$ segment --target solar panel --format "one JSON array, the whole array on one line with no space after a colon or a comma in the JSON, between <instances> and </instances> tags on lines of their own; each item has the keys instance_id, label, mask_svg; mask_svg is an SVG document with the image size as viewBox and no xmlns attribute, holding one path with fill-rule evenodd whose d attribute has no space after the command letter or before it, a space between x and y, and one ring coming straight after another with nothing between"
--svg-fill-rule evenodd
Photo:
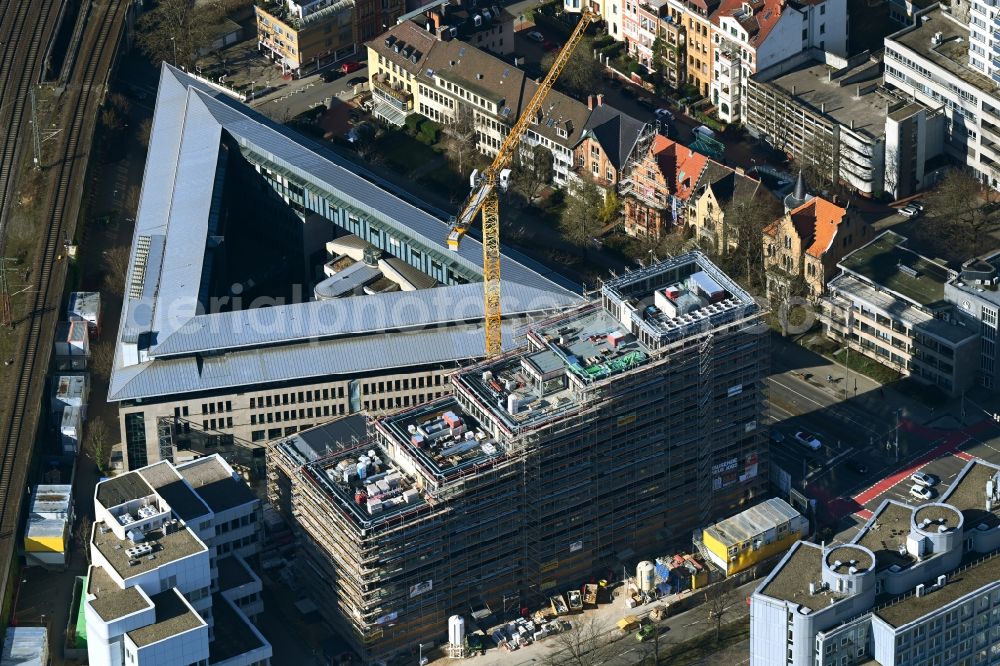
<instances>
[{"instance_id":1,"label":"solar panel","mask_svg":"<svg viewBox=\"0 0 1000 666\"><path fill-rule=\"evenodd\" d=\"M504 107L502 111L502 115L505 117L509 116L511 112L511 108L509 107Z\"/></svg>"},{"instance_id":2,"label":"solar panel","mask_svg":"<svg viewBox=\"0 0 1000 666\"><path fill-rule=\"evenodd\" d=\"M554 126L555 121L553 118L549 118L547 122L547 126L552 127Z\"/></svg>"},{"instance_id":3,"label":"solar panel","mask_svg":"<svg viewBox=\"0 0 1000 666\"><path fill-rule=\"evenodd\" d=\"M466 49L465 47L461 47L458 53L459 56L462 57L465 55Z\"/></svg>"},{"instance_id":4,"label":"solar panel","mask_svg":"<svg viewBox=\"0 0 1000 666\"><path fill-rule=\"evenodd\" d=\"M502 76L505 78L509 75L510 71L510 69L509 68L505 68L505 69Z\"/></svg>"}]
</instances>

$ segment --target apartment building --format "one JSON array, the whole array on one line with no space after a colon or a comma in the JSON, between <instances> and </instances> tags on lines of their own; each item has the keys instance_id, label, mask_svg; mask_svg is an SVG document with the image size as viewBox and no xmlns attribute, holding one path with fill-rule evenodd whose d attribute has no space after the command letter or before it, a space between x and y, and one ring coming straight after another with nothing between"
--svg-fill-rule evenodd
<instances>
[{"instance_id":1,"label":"apartment building","mask_svg":"<svg viewBox=\"0 0 1000 666\"><path fill-rule=\"evenodd\" d=\"M659 22L659 37L663 40L665 52L663 60L658 63L654 63L654 67L663 69L667 84L675 89L681 88L687 80L686 32L680 12L668 3L666 7L667 15L661 18Z\"/></svg>"},{"instance_id":2,"label":"apartment building","mask_svg":"<svg viewBox=\"0 0 1000 666\"><path fill-rule=\"evenodd\" d=\"M809 163L832 181L840 182L864 196L877 196L885 192L897 197L907 196L925 186L929 172L924 168L935 153L933 133L944 117L884 85L879 59L862 54L849 60L840 60L827 55L818 60L812 55L796 58L751 76L747 84L747 102L744 121L751 133L795 159Z\"/></svg>"},{"instance_id":3,"label":"apartment building","mask_svg":"<svg viewBox=\"0 0 1000 666\"><path fill-rule=\"evenodd\" d=\"M177 444L194 429L205 434L207 446L238 445L246 449L346 413L393 410L447 394L451 389L445 377L460 364L481 358L484 351L481 275L482 247L468 238L457 253L446 249L448 223L419 202L384 188L380 178L317 148L302 138L167 65L163 67L132 248L108 400L118 403L126 467L133 470L160 460L179 461L195 453ZM502 253L504 344L510 348L516 327L580 302L570 283L543 268L509 256ZM341 290L342 298L316 298L315 286L326 279L328 241L352 236L374 250L372 264L389 266L367 290ZM420 281L398 278L401 269L422 275ZM377 268L356 265L355 276Z\"/></svg>"},{"instance_id":4,"label":"apartment building","mask_svg":"<svg viewBox=\"0 0 1000 666\"><path fill-rule=\"evenodd\" d=\"M661 33L660 22L669 17L667 0L652 0L648 2L634 3L630 1L626 2L626 11L622 21L626 51L642 65L651 71L658 69L661 65L653 62L654 58L653 47L655 41Z\"/></svg>"},{"instance_id":5,"label":"apartment building","mask_svg":"<svg viewBox=\"0 0 1000 666\"><path fill-rule=\"evenodd\" d=\"M828 336L842 342L850 348L902 374L936 386L948 395L960 395L976 381L980 364L979 328L959 317L954 304L945 300L945 285L958 276L953 271L905 248L906 238L888 230L868 244L847 256L839 264L842 273L830 282L828 296L821 300L825 330Z\"/></svg>"},{"instance_id":6,"label":"apartment building","mask_svg":"<svg viewBox=\"0 0 1000 666\"><path fill-rule=\"evenodd\" d=\"M273 648L252 622L262 611L262 582L246 561L259 552L262 527L260 502L234 470L217 455L178 466L163 461L98 483L95 493L95 519L89 541L90 561L82 606L86 618L88 662L95 666L156 666L172 663L236 666L264 666L270 663Z\"/></svg>"},{"instance_id":7,"label":"apartment building","mask_svg":"<svg viewBox=\"0 0 1000 666\"><path fill-rule=\"evenodd\" d=\"M791 293L795 282L803 281L810 297L817 298L825 293L827 284L837 272L838 262L848 254L869 242L872 236L871 228L864 219L831 202L819 197L814 197L792 210L764 229L763 236L765 266L767 270L767 292L770 298Z\"/></svg>"},{"instance_id":8,"label":"apartment building","mask_svg":"<svg viewBox=\"0 0 1000 666\"><path fill-rule=\"evenodd\" d=\"M757 179L747 176L741 168L732 169L712 160L708 160L697 181L694 191L688 199L686 222L694 231L696 238L712 247L718 252L736 247L740 241L738 228L734 219L727 219L727 211L731 216L739 213L732 211L733 206L756 199L764 206L778 208L773 194Z\"/></svg>"},{"instance_id":9,"label":"apartment building","mask_svg":"<svg viewBox=\"0 0 1000 666\"><path fill-rule=\"evenodd\" d=\"M669 13L676 24L683 26L686 36L686 64L687 76L686 83L696 89L698 94L706 99L710 97L714 71L714 53L712 16L720 6L720 0L669 0Z\"/></svg>"},{"instance_id":10,"label":"apartment building","mask_svg":"<svg viewBox=\"0 0 1000 666\"><path fill-rule=\"evenodd\" d=\"M996 11L981 2L973 2L967 20L962 20L962 4L957 4L952 10L935 4L916 13L913 24L885 38L885 82L929 108L942 110L941 120L929 126L925 155L927 159L943 154L971 168L980 180L994 189L1000 189L1000 94L997 90L998 73L990 55L994 37L992 33Z\"/></svg>"},{"instance_id":11,"label":"apartment building","mask_svg":"<svg viewBox=\"0 0 1000 666\"><path fill-rule=\"evenodd\" d=\"M443 40L418 23L407 21L392 27L385 35L368 43L369 74L376 102L375 116L400 125L408 111L416 112L438 122L446 124L454 122L459 113L471 113L475 123L479 150L486 155L494 155L536 90L538 85L521 70L490 54L462 41L454 39ZM565 186L572 178L575 165L574 150L579 143L591 112L587 105L556 91L549 91L545 104L525 134L521 144L525 150L540 144L553 154L554 183ZM404 104L404 108L394 107L385 97L384 92L389 90Z\"/></svg>"},{"instance_id":12,"label":"apartment building","mask_svg":"<svg viewBox=\"0 0 1000 666\"><path fill-rule=\"evenodd\" d=\"M358 3L348 0L314 0L300 3L295 0L271 0L254 5L258 39L258 46L263 54L282 65L282 70L299 76L331 63L357 54L359 43L368 38L361 35L372 30L371 15L379 15L379 24L392 21L404 11L403 0L387 0L381 3L368 0Z\"/></svg>"},{"instance_id":13,"label":"apartment building","mask_svg":"<svg viewBox=\"0 0 1000 666\"><path fill-rule=\"evenodd\" d=\"M969 461L939 499L915 507L886 499L853 539L846 544L829 545L799 541L751 596L750 666L844 666L876 663L885 666L905 666L913 664L946 664L960 666L994 663L1000 624L1000 522L997 515L1000 467L975 459Z\"/></svg>"},{"instance_id":14,"label":"apartment building","mask_svg":"<svg viewBox=\"0 0 1000 666\"><path fill-rule=\"evenodd\" d=\"M766 488L767 437L760 425L767 358L759 308L748 294L699 253L689 253L604 282L599 299L528 328L526 347L453 374L454 395L369 422L367 439L357 437L357 424L327 425L328 437L299 434L268 447L269 497L287 513L293 513L304 538L302 568L324 616L368 662L408 653L414 644L443 641L450 614L485 616L543 603L553 591L573 587L597 572L633 565L666 543L754 501Z\"/></svg>"},{"instance_id":15,"label":"apartment building","mask_svg":"<svg viewBox=\"0 0 1000 666\"><path fill-rule=\"evenodd\" d=\"M608 190L616 189L629 163L637 149L647 144L653 135L654 129L651 124L638 120L604 103L603 94L589 97L587 107L590 112L581 134L580 141L574 149L577 172L581 177L586 177Z\"/></svg>"},{"instance_id":16,"label":"apartment building","mask_svg":"<svg viewBox=\"0 0 1000 666\"><path fill-rule=\"evenodd\" d=\"M588 8L603 19L606 25L608 34L618 41L624 40L624 29L622 21L626 11L622 0L581 0L563 0L563 11L570 13L581 13L584 9Z\"/></svg>"},{"instance_id":17,"label":"apartment building","mask_svg":"<svg viewBox=\"0 0 1000 666\"><path fill-rule=\"evenodd\" d=\"M714 62L711 98L721 119L729 123L744 120L744 104L747 82L752 75L776 65L810 49L847 57L847 0L823 0L819 2L790 3L785 0L723 0L712 15Z\"/></svg>"}]
</instances>

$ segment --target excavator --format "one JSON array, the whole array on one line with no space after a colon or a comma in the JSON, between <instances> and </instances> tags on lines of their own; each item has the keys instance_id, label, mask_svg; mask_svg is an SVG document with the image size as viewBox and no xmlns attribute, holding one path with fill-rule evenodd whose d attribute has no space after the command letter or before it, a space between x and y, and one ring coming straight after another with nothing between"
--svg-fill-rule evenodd
<instances>
[{"instance_id":1,"label":"excavator","mask_svg":"<svg viewBox=\"0 0 1000 666\"><path fill-rule=\"evenodd\" d=\"M482 211L482 229L485 332L485 356L492 359L501 353L501 335L500 228L499 194L507 191L511 172L509 166L531 121L541 109L543 102L582 39L587 27L597 16L587 9L582 14L569 38L557 54L551 67L505 139L491 164L481 172L475 170L470 177L471 193L464 203L461 212L452 222L447 241L450 250L457 251L463 238L474 223L475 217Z\"/></svg>"}]
</instances>

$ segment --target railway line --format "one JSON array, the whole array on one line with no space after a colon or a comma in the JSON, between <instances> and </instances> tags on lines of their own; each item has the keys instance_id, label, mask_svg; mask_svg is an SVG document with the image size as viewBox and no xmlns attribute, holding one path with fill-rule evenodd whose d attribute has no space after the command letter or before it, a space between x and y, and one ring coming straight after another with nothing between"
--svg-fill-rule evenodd
<instances>
[{"instance_id":1,"label":"railway line","mask_svg":"<svg viewBox=\"0 0 1000 666\"><path fill-rule=\"evenodd\" d=\"M4 598L10 565L17 548L17 532L38 422L44 398L45 378L65 274L64 262L60 261L63 239L72 236L94 123L104 95L106 80L119 46L128 0L102 0L93 4L83 42L58 106L72 110L46 178L47 185L38 256L32 269L32 288L28 313L20 325L26 327L15 361L19 364L10 383L10 402L0 414L0 599ZM19 0L0 0L2 7L0 82L4 90L0 105L11 107L9 116L0 108L3 148L0 181L0 233L4 232L16 181L20 147L26 139L24 109L30 87L37 82L47 44L61 0L26 2ZM6 235L0 236L0 257L4 254Z\"/></svg>"}]
</instances>

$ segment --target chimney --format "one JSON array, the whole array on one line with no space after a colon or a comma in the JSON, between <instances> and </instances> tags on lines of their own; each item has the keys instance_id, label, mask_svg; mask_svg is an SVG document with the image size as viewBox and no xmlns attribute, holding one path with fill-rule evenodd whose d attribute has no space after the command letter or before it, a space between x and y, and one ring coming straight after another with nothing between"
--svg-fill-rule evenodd
<instances>
[{"instance_id":1,"label":"chimney","mask_svg":"<svg viewBox=\"0 0 1000 666\"><path fill-rule=\"evenodd\" d=\"M594 108L594 95L589 95L587 100L588 110L593 110Z\"/></svg>"},{"instance_id":2,"label":"chimney","mask_svg":"<svg viewBox=\"0 0 1000 666\"><path fill-rule=\"evenodd\" d=\"M736 166L738 167L734 167L736 174L741 175L745 175L745 171L743 167L740 167Z\"/></svg>"},{"instance_id":3,"label":"chimney","mask_svg":"<svg viewBox=\"0 0 1000 666\"><path fill-rule=\"evenodd\" d=\"M796 94L796 85L793 84L792 87L792 95L795 96Z\"/></svg>"},{"instance_id":4,"label":"chimney","mask_svg":"<svg viewBox=\"0 0 1000 666\"><path fill-rule=\"evenodd\" d=\"M599 93L596 97L596 104L597 106L601 106L603 105L603 101L604 95Z\"/></svg>"},{"instance_id":5,"label":"chimney","mask_svg":"<svg viewBox=\"0 0 1000 666\"><path fill-rule=\"evenodd\" d=\"M431 19L434 24L434 33L439 35L440 31L440 27L441 17L437 12L431 12Z\"/></svg>"},{"instance_id":6,"label":"chimney","mask_svg":"<svg viewBox=\"0 0 1000 666\"><path fill-rule=\"evenodd\" d=\"M920 597L924 596L925 590L925 585L923 584L918 584L915 589L915 595L916 597Z\"/></svg>"},{"instance_id":7,"label":"chimney","mask_svg":"<svg viewBox=\"0 0 1000 666\"><path fill-rule=\"evenodd\" d=\"M821 102L821 113L824 113L825 115L825 102Z\"/></svg>"}]
</instances>

